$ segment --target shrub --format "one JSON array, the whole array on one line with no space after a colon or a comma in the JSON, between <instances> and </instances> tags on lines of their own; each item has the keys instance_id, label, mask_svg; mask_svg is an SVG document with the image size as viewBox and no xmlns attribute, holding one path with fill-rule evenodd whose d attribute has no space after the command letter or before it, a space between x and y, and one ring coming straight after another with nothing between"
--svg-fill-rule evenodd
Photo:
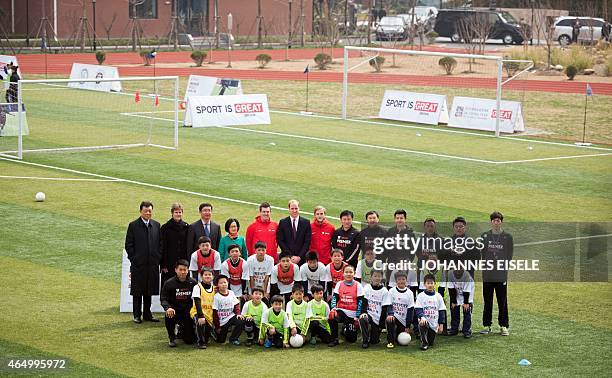
<instances>
[{"instance_id":1,"label":"shrub","mask_svg":"<svg viewBox=\"0 0 612 378\"><path fill-rule=\"evenodd\" d=\"M605 63L604 70L605 77L606 76L612 76L612 55L609 55Z\"/></svg>"},{"instance_id":2,"label":"shrub","mask_svg":"<svg viewBox=\"0 0 612 378\"><path fill-rule=\"evenodd\" d=\"M578 73L578 69L573 65L569 65L568 67L567 65L565 72L569 80L573 80L577 73Z\"/></svg>"},{"instance_id":3,"label":"shrub","mask_svg":"<svg viewBox=\"0 0 612 378\"><path fill-rule=\"evenodd\" d=\"M508 75L508 77L513 77L521 68L521 67L519 62L510 61L506 61L504 62L503 63L503 67L506 71Z\"/></svg>"},{"instance_id":4,"label":"shrub","mask_svg":"<svg viewBox=\"0 0 612 378\"><path fill-rule=\"evenodd\" d=\"M196 50L192 52L190 56L196 65L196 67L201 67L203 63L207 56L207 53L203 51L199 50Z\"/></svg>"},{"instance_id":5,"label":"shrub","mask_svg":"<svg viewBox=\"0 0 612 378\"><path fill-rule=\"evenodd\" d=\"M103 64L106 58L106 53L102 51L97 51L95 54L96 59L99 65Z\"/></svg>"},{"instance_id":6,"label":"shrub","mask_svg":"<svg viewBox=\"0 0 612 378\"><path fill-rule=\"evenodd\" d=\"M584 71L584 70L589 68L593 68L594 64L594 56L582 47L578 46L572 46L564 51L559 50L557 59L553 59L553 64L560 64L564 66L568 66L573 65L580 72Z\"/></svg>"},{"instance_id":7,"label":"shrub","mask_svg":"<svg viewBox=\"0 0 612 378\"><path fill-rule=\"evenodd\" d=\"M436 32L432 30L425 34L425 36L427 39L429 44L430 44L434 43L436 38L439 37L439 34Z\"/></svg>"},{"instance_id":8,"label":"shrub","mask_svg":"<svg viewBox=\"0 0 612 378\"><path fill-rule=\"evenodd\" d=\"M383 64L384 64L385 60L386 59L382 56L375 56L369 60L369 65L373 67L376 71L376 72L380 72Z\"/></svg>"},{"instance_id":9,"label":"shrub","mask_svg":"<svg viewBox=\"0 0 612 378\"><path fill-rule=\"evenodd\" d=\"M319 53L315 56L314 60L318 69L323 70L327 69L327 66L332 63L332 59L330 55L323 53Z\"/></svg>"},{"instance_id":10,"label":"shrub","mask_svg":"<svg viewBox=\"0 0 612 378\"><path fill-rule=\"evenodd\" d=\"M151 64L152 58L150 54L152 53L149 51L140 51L139 55L140 55L143 60L145 66L150 66Z\"/></svg>"},{"instance_id":11,"label":"shrub","mask_svg":"<svg viewBox=\"0 0 612 378\"><path fill-rule=\"evenodd\" d=\"M451 75L453 71L457 65L457 61L454 58L450 57L445 57L440 59L438 63L440 67L442 67L445 71L447 75Z\"/></svg>"},{"instance_id":12,"label":"shrub","mask_svg":"<svg viewBox=\"0 0 612 378\"><path fill-rule=\"evenodd\" d=\"M268 54L263 53L258 55L257 55L255 60L259 63L259 68L263 69L271 60L272 59L270 55Z\"/></svg>"}]
</instances>

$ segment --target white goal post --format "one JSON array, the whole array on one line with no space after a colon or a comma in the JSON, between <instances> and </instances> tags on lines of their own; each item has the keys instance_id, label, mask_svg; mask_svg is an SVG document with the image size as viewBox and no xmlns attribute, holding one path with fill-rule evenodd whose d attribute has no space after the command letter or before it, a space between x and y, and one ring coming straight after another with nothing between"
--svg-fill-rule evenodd
<instances>
[{"instance_id":1,"label":"white goal post","mask_svg":"<svg viewBox=\"0 0 612 378\"><path fill-rule=\"evenodd\" d=\"M495 122L495 136L500 136L500 119L502 99L502 89L503 85L525 73L533 67L533 62L520 60L509 60L497 55L485 55L465 54L446 52L423 51L400 49L363 47L355 46L344 46L343 67L342 109L342 118L347 120L348 116L349 86L349 73L354 70L367 63L376 57L384 54L396 56L431 57L439 58L450 57L460 60L487 61L496 68L491 68L490 77L495 79L495 105L496 109ZM512 77L508 78L506 81L502 81L504 65L509 62L513 62L521 64L521 70ZM369 54L369 56L364 56L362 60L352 65L349 59L350 52L356 52Z\"/></svg>"},{"instance_id":2,"label":"white goal post","mask_svg":"<svg viewBox=\"0 0 612 378\"><path fill-rule=\"evenodd\" d=\"M18 84L17 119L18 130L15 134L17 141L16 150L3 152L16 153L12 156L22 160L24 152L50 152L96 150L136 147L155 147L169 149L178 149L179 76L174 76L144 77L20 80ZM121 92L108 90L109 85L99 85L108 82L120 82L123 86ZM100 90L84 89L98 85ZM95 85L82 85L87 83L95 83Z\"/></svg>"}]
</instances>

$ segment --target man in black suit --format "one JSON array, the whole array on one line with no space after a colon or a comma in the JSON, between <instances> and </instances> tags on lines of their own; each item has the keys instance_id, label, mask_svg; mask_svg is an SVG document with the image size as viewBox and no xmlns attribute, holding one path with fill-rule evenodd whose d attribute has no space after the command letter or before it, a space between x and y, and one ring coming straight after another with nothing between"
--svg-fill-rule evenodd
<instances>
[{"instance_id":1,"label":"man in black suit","mask_svg":"<svg viewBox=\"0 0 612 378\"><path fill-rule=\"evenodd\" d=\"M212 221L213 206L209 203L202 203L199 207L200 217L202 218L191 224L192 235L190 249L190 254L199 248L198 240L202 236L208 236L211 240L211 248L218 252L218 249L221 237L221 229L219 225Z\"/></svg>"},{"instance_id":2,"label":"man in black suit","mask_svg":"<svg viewBox=\"0 0 612 378\"><path fill-rule=\"evenodd\" d=\"M296 264L300 265L304 263L306 254L309 250L312 234L310 223L308 219L304 218L299 215L299 201L295 200L290 200L288 204L289 216L280 221L277 231L277 241L282 251L292 253L291 261Z\"/></svg>"},{"instance_id":3,"label":"man in black suit","mask_svg":"<svg viewBox=\"0 0 612 378\"><path fill-rule=\"evenodd\" d=\"M140 205L140 217L129 224L125 240L125 247L130 263L131 285L130 293L133 297L133 322L142 323L141 315L145 321L156 322L160 321L152 316L151 309L151 296L159 294L161 251L160 224L152 219L153 203L144 200Z\"/></svg>"}]
</instances>

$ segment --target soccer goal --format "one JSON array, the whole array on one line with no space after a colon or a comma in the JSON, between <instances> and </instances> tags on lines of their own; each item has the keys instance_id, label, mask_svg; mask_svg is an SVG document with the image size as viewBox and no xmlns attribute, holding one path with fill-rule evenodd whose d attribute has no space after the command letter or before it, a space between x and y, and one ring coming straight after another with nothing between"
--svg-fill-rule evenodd
<instances>
[{"instance_id":1,"label":"soccer goal","mask_svg":"<svg viewBox=\"0 0 612 378\"><path fill-rule=\"evenodd\" d=\"M388 90L407 92L401 95L408 101L413 96L425 111L437 109L435 104L429 100L418 101L419 97L431 95L435 98L442 98L439 107L445 107L445 113L453 120L453 115L461 117L460 111L470 109L470 116L486 118L490 124L494 118L494 126L491 130L498 137L505 127L504 118L510 113L504 109L511 104L504 99L502 89L511 82L533 67L532 61L508 60L498 55L481 55L434 51L422 51L402 49L345 46L343 64L342 119L368 119L381 118L383 107L381 101L389 97ZM440 118L440 124L448 124L448 117ZM452 107L456 99L457 104L467 103L469 105Z\"/></svg>"},{"instance_id":2,"label":"soccer goal","mask_svg":"<svg viewBox=\"0 0 612 378\"><path fill-rule=\"evenodd\" d=\"M0 141L0 155L22 159L24 154L70 152L139 147L152 147L170 149L178 149L178 102L179 78L175 76L145 77L70 79L22 80L18 82L18 102L13 104L0 104L0 119L2 126Z\"/></svg>"}]
</instances>

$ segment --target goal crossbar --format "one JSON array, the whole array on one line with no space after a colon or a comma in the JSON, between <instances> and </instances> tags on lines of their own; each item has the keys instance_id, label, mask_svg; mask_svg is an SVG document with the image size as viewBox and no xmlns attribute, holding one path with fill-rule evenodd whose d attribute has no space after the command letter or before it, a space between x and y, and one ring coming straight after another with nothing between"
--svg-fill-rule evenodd
<instances>
[{"instance_id":1,"label":"goal crossbar","mask_svg":"<svg viewBox=\"0 0 612 378\"><path fill-rule=\"evenodd\" d=\"M86 150L113 149L145 146L169 149L178 149L178 142L179 80L179 76L156 76L152 77L134 77L112 78L92 78L70 79L26 79L18 81L17 116L18 131L17 136L17 151L3 151L2 155L16 152L16 156L7 156L23 159L23 152L46 152L75 150L73 151ZM151 143L150 140L144 143L136 143L105 145L86 147L66 147L35 149L28 149L24 150L23 145L24 123L23 89L24 85L33 84L44 84L55 85L65 83L85 83L116 82L133 82L135 81L169 81L173 82L174 89L173 98L169 99L173 101L173 111L174 115L173 124L173 146L167 146L159 144ZM118 95L124 95L127 93L117 92L109 92ZM74 88L77 90L88 90L82 89ZM162 99L168 99L166 96Z\"/></svg>"},{"instance_id":2,"label":"goal crossbar","mask_svg":"<svg viewBox=\"0 0 612 378\"><path fill-rule=\"evenodd\" d=\"M487 55L477 55L456 53L435 52L382 48L351 46L344 46L343 67L342 112L342 119L347 119L348 83L349 72L351 69L349 66L349 51L363 51L379 53L398 54L406 55L423 56L451 57L465 59L481 59L495 62L496 66L496 99L495 136L500 137L500 117L501 109L503 64L504 60L501 56ZM366 61L371 60L370 56Z\"/></svg>"}]
</instances>

